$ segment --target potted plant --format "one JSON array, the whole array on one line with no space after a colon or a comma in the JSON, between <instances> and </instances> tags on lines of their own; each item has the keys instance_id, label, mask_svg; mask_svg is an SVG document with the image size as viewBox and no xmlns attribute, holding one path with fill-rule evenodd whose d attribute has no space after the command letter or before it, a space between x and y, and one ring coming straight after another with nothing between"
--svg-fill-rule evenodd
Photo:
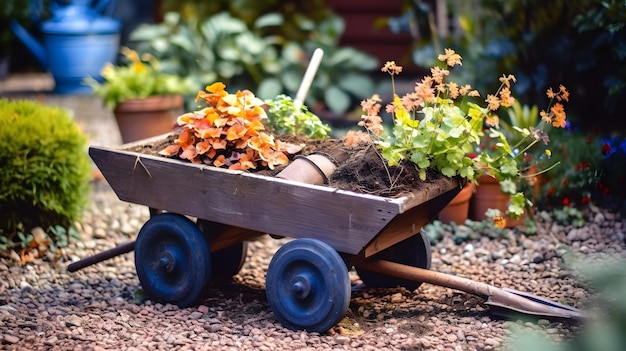
<instances>
[{"instance_id":1,"label":"potted plant","mask_svg":"<svg viewBox=\"0 0 626 351\"><path fill-rule=\"evenodd\" d=\"M392 61L386 63L382 70L391 76L394 99L384 109L393 116L393 129L386 134L380 115L381 99L377 94L361 103L364 113L359 124L363 126L378 145L382 155L390 166L402 164L418 167L421 180L428 179L429 169L450 177L458 177L477 185L480 176L487 176L497 180L502 192L511 196L504 212L511 218L519 218L531 201L518 188L523 168L523 157L526 152L541 142L548 143L549 139L546 129L550 126L561 128L565 126L566 115L561 102L569 100L569 92L562 85L556 93L550 88L547 93L550 101L547 109L540 112L541 119L537 125L526 128L514 127L514 131L520 136L519 141L512 144L509 137L500 130L497 111L511 107L515 101L510 89L516 78L512 75L504 75L499 78L501 84L497 92L482 99L479 92L472 89L470 85L446 81L450 68L461 64L462 58L454 50L446 49L444 54L438 56L439 60L446 63L447 67L432 67L430 75L417 82L414 90L401 97L395 93L394 79L403 69ZM496 148L481 150L480 146L485 139L492 141ZM504 226L507 222L500 214L494 217L494 224ZM542 171L549 170L553 165Z\"/></svg>"},{"instance_id":2,"label":"potted plant","mask_svg":"<svg viewBox=\"0 0 626 351\"><path fill-rule=\"evenodd\" d=\"M472 200L471 209L471 218L475 220L484 220L490 218L491 214L498 215L506 210L508 204L511 200L511 194L502 192L498 179L484 173L477 180L479 185ZM540 121L538 105L523 105L516 100L506 111L504 120L500 120L500 126L510 145L516 146L522 144L525 135L518 130L529 130L536 127ZM541 173L539 169L545 167L547 162L553 162L545 155L545 151L538 147L524 150L522 156L517 160L520 170L520 176L517 183L519 191L523 192L532 202L538 197L540 190L540 181ZM513 227L523 224L526 218L525 214L517 218L506 218L506 227ZM497 141L486 138L481 145L481 149L489 151L498 149ZM533 214L533 207L528 205L524 212ZM486 212L490 209L498 210L496 211ZM519 152L519 149L513 151Z\"/></svg>"},{"instance_id":3,"label":"potted plant","mask_svg":"<svg viewBox=\"0 0 626 351\"><path fill-rule=\"evenodd\" d=\"M181 114L184 101L183 94L190 93L193 88L193 83L176 75L164 72L158 60L152 56L147 54L140 58L136 51L123 47L120 52L130 61L128 65L117 65L107 64L103 69L101 74L104 79L101 83L91 77L86 79L86 83L92 87L94 94L102 98L105 105L113 111L120 130L123 143L129 142L168 132L172 129L176 121L176 117Z\"/></svg>"}]
</instances>

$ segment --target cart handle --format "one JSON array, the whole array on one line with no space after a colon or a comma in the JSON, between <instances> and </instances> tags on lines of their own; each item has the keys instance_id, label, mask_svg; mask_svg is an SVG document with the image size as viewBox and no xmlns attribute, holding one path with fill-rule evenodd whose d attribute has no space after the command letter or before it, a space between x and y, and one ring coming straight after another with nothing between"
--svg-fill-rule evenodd
<instances>
[{"instance_id":1,"label":"cart handle","mask_svg":"<svg viewBox=\"0 0 626 351\"><path fill-rule=\"evenodd\" d=\"M133 251L135 245L135 241L130 241L117 246L107 250L103 251L92 256L87 257L80 260L72 263L68 265L68 272L74 272L97 263L101 262L120 255Z\"/></svg>"}]
</instances>

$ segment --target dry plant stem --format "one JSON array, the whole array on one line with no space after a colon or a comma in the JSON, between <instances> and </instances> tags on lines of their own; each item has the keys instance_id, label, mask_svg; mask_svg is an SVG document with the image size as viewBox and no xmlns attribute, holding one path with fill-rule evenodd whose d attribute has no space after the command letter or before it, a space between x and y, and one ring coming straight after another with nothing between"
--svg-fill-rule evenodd
<instances>
[{"instance_id":1,"label":"dry plant stem","mask_svg":"<svg viewBox=\"0 0 626 351\"><path fill-rule=\"evenodd\" d=\"M548 172L560 164L562 162L558 161L560 162L557 162L546 169L542 170L532 174L520 174L520 177L525 178L531 178L542 174Z\"/></svg>"},{"instance_id":2,"label":"dry plant stem","mask_svg":"<svg viewBox=\"0 0 626 351\"><path fill-rule=\"evenodd\" d=\"M383 166L387 174L390 183L390 187L392 190L395 186L397 179L393 180L389 171L386 161L383 157L382 155L374 145L372 141L369 146L369 147L374 149L374 150L381 160Z\"/></svg>"},{"instance_id":3,"label":"dry plant stem","mask_svg":"<svg viewBox=\"0 0 626 351\"><path fill-rule=\"evenodd\" d=\"M144 170L145 170L149 177L152 177L151 173L149 171L143 163L140 158L141 155L137 155L136 159L135 160L133 171L137 170L136 169L137 164L140 164Z\"/></svg>"},{"instance_id":4,"label":"dry plant stem","mask_svg":"<svg viewBox=\"0 0 626 351\"><path fill-rule=\"evenodd\" d=\"M397 181L392 179L387 163L383 156L375 146L375 144L373 140L378 137L378 135L374 133L368 128L367 127L365 128L370 138L369 147L374 149L375 152L381 160L383 166L387 174L387 176L389 180L390 185L390 189L394 188ZM392 84L392 86L395 90L395 85ZM392 79L393 81L393 75L391 75Z\"/></svg>"}]
</instances>

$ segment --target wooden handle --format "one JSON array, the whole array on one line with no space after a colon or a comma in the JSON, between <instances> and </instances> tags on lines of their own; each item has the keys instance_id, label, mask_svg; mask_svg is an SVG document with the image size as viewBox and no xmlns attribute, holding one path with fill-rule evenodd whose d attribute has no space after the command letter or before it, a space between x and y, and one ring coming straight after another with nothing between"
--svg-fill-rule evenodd
<instances>
[{"instance_id":1,"label":"wooden handle","mask_svg":"<svg viewBox=\"0 0 626 351\"><path fill-rule=\"evenodd\" d=\"M295 97L294 102L297 109L299 109L305 99L314 78L321 62L324 53L322 49L317 48L314 52L307 68L304 75L303 79Z\"/></svg>"},{"instance_id":2,"label":"wooden handle","mask_svg":"<svg viewBox=\"0 0 626 351\"><path fill-rule=\"evenodd\" d=\"M478 282L465 278L411 266L383 260L367 260L357 264L358 267L379 273L417 282L422 282L454 289L469 293L481 297L486 298L490 296L494 287L484 283Z\"/></svg>"},{"instance_id":3,"label":"wooden handle","mask_svg":"<svg viewBox=\"0 0 626 351\"><path fill-rule=\"evenodd\" d=\"M71 263L68 267L68 272L74 272L81 269L103 261L112 258L129 252L134 250L135 241L131 241L126 243L122 244L110 249L82 259L78 261Z\"/></svg>"},{"instance_id":4,"label":"wooden handle","mask_svg":"<svg viewBox=\"0 0 626 351\"><path fill-rule=\"evenodd\" d=\"M487 298L486 304L504 314L521 313L530 315L563 318L569 318L583 320L587 318L587 314L583 311L572 307L556 303L527 293L517 292L513 290L502 289L491 285L456 276L383 260L367 260L356 264L358 267L379 273L417 282L422 282L458 290L481 297Z\"/></svg>"}]
</instances>

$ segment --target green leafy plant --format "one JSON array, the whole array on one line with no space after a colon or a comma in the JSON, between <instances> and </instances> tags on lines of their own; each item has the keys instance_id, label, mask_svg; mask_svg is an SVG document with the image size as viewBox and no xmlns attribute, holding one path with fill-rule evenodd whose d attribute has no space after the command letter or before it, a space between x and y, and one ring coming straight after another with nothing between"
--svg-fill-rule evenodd
<instances>
[{"instance_id":1,"label":"green leafy plant","mask_svg":"<svg viewBox=\"0 0 626 351\"><path fill-rule=\"evenodd\" d=\"M0 249L7 250L17 248L25 249L34 246L57 247L63 244L63 234L58 230L58 226L69 228L73 223L81 218L82 211L87 203L91 170L90 162L86 152L87 139L70 116L68 111L58 107L47 106L31 101L11 101L3 98L0 102L0 122L3 126L0 131L0 211ZM45 235L35 230L36 226L44 229Z\"/></svg>"},{"instance_id":2,"label":"green leafy plant","mask_svg":"<svg viewBox=\"0 0 626 351\"><path fill-rule=\"evenodd\" d=\"M522 129L528 129L537 125L539 120L539 110L537 105L530 106L525 104L523 106L517 99L507 111L506 109L506 118L501 120L501 125L504 131L511 139L512 143L520 142L521 137L515 128Z\"/></svg>"},{"instance_id":3,"label":"green leafy plant","mask_svg":"<svg viewBox=\"0 0 626 351\"><path fill-rule=\"evenodd\" d=\"M268 125L274 133L282 134L305 135L311 138L327 138L330 131L330 127L324 123L303 104L297 104L288 96L280 94L276 98L264 101L268 106Z\"/></svg>"},{"instance_id":4,"label":"green leafy plant","mask_svg":"<svg viewBox=\"0 0 626 351\"><path fill-rule=\"evenodd\" d=\"M185 94L193 91L193 84L190 80L182 78L176 74L166 73L163 69L158 59L150 55L144 55L141 59L136 51L123 47L122 52L129 61L128 65L115 66L109 63L101 70L104 81L100 82L92 77L86 78L85 83L92 87L95 95L102 97L106 106L113 109L122 102L131 99L139 99L157 95L178 94Z\"/></svg>"},{"instance_id":5,"label":"green leafy plant","mask_svg":"<svg viewBox=\"0 0 626 351\"><path fill-rule=\"evenodd\" d=\"M547 92L550 102L546 110L540 112L541 119L537 125L526 128L512 127L521 137L519 142L511 144L504 133L498 128L499 120L495 111L512 106L514 101L510 88L516 78L511 75L499 77L501 84L497 92L486 96L486 106L482 107L477 99L481 95L469 85L449 82L445 79L450 73L446 68L432 67L431 74L416 84L415 90L401 97L395 93L394 78L403 68L390 61L381 69L391 76L394 99L385 109L393 115L393 128L390 133L383 135L382 119L379 115L381 107L378 95L362 102L362 106L365 113L359 125L364 126L376 140L385 159L392 166L408 161L419 169L421 179L426 180L428 168L439 172L448 177L460 177L473 182L482 174L488 174L499 180L503 192L512 195L506 214L513 218L520 217L529 201L523 192L518 191L518 179L523 176L521 164L525 152L541 142L548 143L549 138L545 130L546 126L565 127L566 117L562 102L568 100L570 94L562 85L556 94L551 89ZM439 59L451 67L461 64L462 58L451 49L446 49L444 54L439 55ZM495 148L478 149L484 137L494 141Z\"/></svg>"},{"instance_id":6,"label":"green leafy plant","mask_svg":"<svg viewBox=\"0 0 626 351\"><path fill-rule=\"evenodd\" d=\"M371 74L380 66L378 60L370 55L353 48L340 46L339 41L345 29L345 22L339 16L333 16L320 23L316 28L317 35L302 45L299 51L303 53L311 53L317 48L324 49L324 58L321 63L315 79L312 83L307 100L308 106L320 106L327 109L336 115L340 115L346 112L364 96L369 96L376 90L376 83ZM287 93L293 96L296 90L291 88Z\"/></svg>"},{"instance_id":7,"label":"green leafy plant","mask_svg":"<svg viewBox=\"0 0 626 351\"><path fill-rule=\"evenodd\" d=\"M577 124L610 132L624 127L624 122L620 117L624 107L626 91L625 47L626 27L626 8L621 0L575 0L564 2L549 2L538 0L512 0L508 1L488 0L447 0L446 15L442 17L429 0L405 0L406 10L402 17L388 20L398 32L410 32L414 35L413 61L425 68L433 64L433 53L440 52L442 47L452 47L465 58L464 64L469 68L458 76L482 91L494 89L498 86L483 73L487 70L513 73L519 81L514 91L521 101L532 104L541 99L546 88L564 83L572 92L573 101L568 108L572 117ZM437 23L434 18L452 19L447 23ZM598 102L591 105L588 101Z\"/></svg>"},{"instance_id":8,"label":"green leafy plant","mask_svg":"<svg viewBox=\"0 0 626 351\"><path fill-rule=\"evenodd\" d=\"M553 131L551 135L555 146L552 150L550 157L551 162L557 162L561 164L551 172L542 176L542 186L539 206L549 208L557 208L563 206L582 206L586 205L603 193L606 190L599 188L603 173L601 163L603 158L602 151L602 143L600 138L592 133L586 133L571 129Z\"/></svg>"},{"instance_id":9,"label":"green leafy plant","mask_svg":"<svg viewBox=\"0 0 626 351\"><path fill-rule=\"evenodd\" d=\"M315 20L306 18L306 12L295 20L280 12L261 12L254 15L247 14L245 21L229 12L221 11L206 18L190 13L169 12L165 14L163 23L139 26L130 36L139 52L148 52L159 58L163 66L179 75L193 80L196 86L205 86L216 81L221 81L237 90L252 89L261 99L271 99L281 94L295 97L310 56L316 48L324 49L325 55L305 102L310 107L322 106L337 114L345 113L358 97L372 94L375 85L373 80L368 74L379 65L375 58L355 49L339 46L339 39L345 27L343 20L337 16L327 15ZM282 30L285 26L291 30Z\"/></svg>"},{"instance_id":10,"label":"green leafy plant","mask_svg":"<svg viewBox=\"0 0 626 351\"><path fill-rule=\"evenodd\" d=\"M586 221L582 212L578 208L570 206L564 206L562 207L553 209L549 212L543 211L540 212L539 216L548 221L552 220L561 225L572 225L578 228L585 226Z\"/></svg>"},{"instance_id":11,"label":"green leafy plant","mask_svg":"<svg viewBox=\"0 0 626 351\"><path fill-rule=\"evenodd\" d=\"M196 16L202 20L221 12L227 12L233 17L243 21L251 29L260 17L267 17L263 20L276 23L272 26L262 27L258 33L262 36L279 36L287 41L298 42L304 42L311 36L316 24L332 15L330 8L326 5L325 0L311 0L306 2L297 0L269 0L265 1L247 0L215 0L208 2L201 2L190 0L163 0L162 5L164 12L179 12L183 17ZM280 17L280 21L275 20Z\"/></svg>"}]
</instances>

